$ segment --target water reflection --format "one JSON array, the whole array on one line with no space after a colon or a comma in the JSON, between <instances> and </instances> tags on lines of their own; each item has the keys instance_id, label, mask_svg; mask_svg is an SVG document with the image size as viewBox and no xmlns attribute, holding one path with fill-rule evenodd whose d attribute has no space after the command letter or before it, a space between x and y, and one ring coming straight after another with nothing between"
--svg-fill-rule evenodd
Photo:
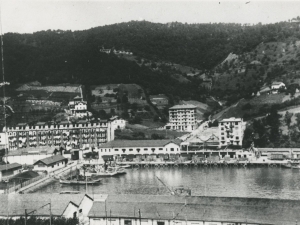
<instances>
[{"instance_id":1,"label":"water reflection","mask_svg":"<svg viewBox=\"0 0 300 225\"><path fill-rule=\"evenodd\" d=\"M152 168L128 169L126 175L112 178L103 178L102 184L95 186L88 186L87 193L128 194L149 194L164 195L169 194L167 188L155 177L157 176L167 185L174 188L180 186L191 189L193 195L208 196L243 197L255 197L260 198L264 197L271 198L294 199L300 199L300 171L280 168L198 168L180 167L178 168ZM85 185L60 185L58 181L54 181L49 184L36 190L36 192L58 192L71 190L85 192Z\"/></svg>"}]
</instances>

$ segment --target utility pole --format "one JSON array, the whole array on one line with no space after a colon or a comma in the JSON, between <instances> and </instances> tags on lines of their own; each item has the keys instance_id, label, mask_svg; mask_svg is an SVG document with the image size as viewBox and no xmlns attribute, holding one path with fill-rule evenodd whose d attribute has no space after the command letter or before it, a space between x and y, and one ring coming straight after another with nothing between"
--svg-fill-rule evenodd
<instances>
[{"instance_id":1,"label":"utility pole","mask_svg":"<svg viewBox=\"0 0 300 225\"><path fill-rule=\"evenodd\" d=\"M25 225L27 225L27 209L25 209Z\"/></svg>"},{"instance_id":2,"label":"utility pole","mask_svg":"<svg viewBox=\"0 0 300 225\"><path fill-rule=\"evenodd\" d=\"M140 225L141 225L141 213L139 208L138 213L139 213L139 217Z\"/></svg>"},{"instance_id":3,"label":"utility pole","mask_svg":"<svg viewBox=\"0 0 300 225\"><path fill-rule=\"evenodd\" d=\"M49 208L50 214L50 218L49 219L50 225L52 224L52 219L51 206L51 200L50 198Z\"/></svg>"}]
</instances>

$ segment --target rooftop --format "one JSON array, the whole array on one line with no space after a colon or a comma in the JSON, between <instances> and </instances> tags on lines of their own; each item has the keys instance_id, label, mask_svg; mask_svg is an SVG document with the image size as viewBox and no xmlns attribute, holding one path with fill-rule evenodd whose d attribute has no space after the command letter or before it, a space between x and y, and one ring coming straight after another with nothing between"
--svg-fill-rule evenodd
<instances>
[{"instance_id":1,"label":"rooftop","mask_svg":"<svg viewBox=\"0 0 300 225\"><path fill-rule=\"evenodd\" d=\"M99 148L108 148L125 147L162 147L168 144L168 143L172 143L179 144L179 141L177 140L164 139L162 140L115 140L102 144L103 145Z\"/></svg>"},{"instance_id":2,"label":"rooftop","mask_svg":"<svg viewBox=\"0 0 300 225\"><path fill-rule=\"evenodd\" d=\"M285 84L283 82L273 82L272 85L276 85Z\"/></svg>"},{"instance_id":3,"label":"rooftop","mask_svg":"<svg viewBox=\"0 0 300 225\"><path fill-rule=\"evenodd\" d=\"M176 219L181 220L210 221L215 221L266 224L293 224L300 219L300 201L294 200L265 199L263 198L239 198L217 197L194 197L161 196L141 195L109 195L106 200L106 204L103 202L94 202L89 214L90 217L106 217L105 210L110 212L110 217L115 218L125 217L126 218L136 218L140 211L141 218L153 219L157 220L162 219L173 220L176 214Z\"/></svg>"},{"instance_id":4,"label":"rooftop","mask_svg":"<svg viewBox=\"0 0 300 225\"><path fill-rule=\"evenodd\" d=\"M42 159L39 160L34 163L34 165L35 165L40 162L44 163L46 165L51 165L51 164L65 160L67 160L67 158L66 158L61 155L56 155Z\"/></svg>"},{"instance_id":5,"label":"rooftop","mask_svg":"<svg viewBox=\"0 0 300 225\"><path fill-rule=\"evenodd\" d=\"M170 108L171 109L193 109L198 108L196 106L189 104L185 105L176 105Z\"/></svg>"},{"instance_id":6,"label":"rooftop","mask_svg":"<svg viewBox=\"0 0 300 225\"><path fill-rule=\"evenodd\" d=\"M11 163L13 164L0 165L0 171L10 170L13 169L17 169L22 168L22 165L18 163Z\"/></svg>"},{"instance_id":7,"label":"rooftop","mask_svg":"<svg viewBox=\"0 0 300 225\"><path fill-rule=\"evenodd\" d=\"M231 117L231 118L224 119L219 122L240 122L243 120L240 118Z\"/></svg>"},{"instance_id":8,"label":"rooftop","mask_svg":"<svg viewBox=\"0 0 300 225\"><path fill-rule=\"evenodd\" d=\"M7 155L10 156L26 155L31 154L53 154L54 150L59 148L58 146L56 147L45 146L41 146L39 147L29 147L16 150L10 151L9 151Z\"/></svg>"},{"instance_id":9,"label":"rooftop","mask_svg":"<svg viewBox=\"0 0 300 225\"><path fill-rule=\"evenodd\" d=\"M84 196L83 194L50 194L34 193L32 194L25 194L19 195L21 194L7 195L0 195L0 216L8 216L6 215L24 216L24 209L26 208L29 213L34 210L38 210L32 215L49 216L49 206L41 208L40 207L47 204L51 202L51 212L53 216L61 216L69 203L71 201L77 205L79 205Z\"/></svg>"}]
</instances>

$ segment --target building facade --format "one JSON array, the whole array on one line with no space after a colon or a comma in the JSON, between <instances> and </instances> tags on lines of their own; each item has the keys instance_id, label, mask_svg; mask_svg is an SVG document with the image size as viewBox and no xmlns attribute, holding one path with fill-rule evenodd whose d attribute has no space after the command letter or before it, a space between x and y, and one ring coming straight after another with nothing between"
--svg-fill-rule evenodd
<instances>
[{"instance_id":1,"label":"building facade","mask_svg":"<svg viewBox=\"0 0 300 225\"><path fill-rule=\"evenodd\" d=\"M71 123L67 121L56 124L49 125L45 123L40 122L33 126L23 123L19 124L15 127L9 127L3 129L4 133L5 130L8 138L8 151L13 150L30 147L51 146L62 147L66 149L79 149L98 148L102 144L112 140L114 140L114 130L112 126L110 121L103 120L95 122L81 121L75 123Z\"/></svg>"},{"instance_id":2,"label":"building facade","mask_svg":"<svg viewBox=\"0 0 300 225\"><path fill-rule=\"evenodd\" d=\"M167 129L176 130L187 131L191 131L195 129L196 129L196 106L192 105L178 105L171 107L169 110L169 123L164 127Z\"/></svg>"},{"instance_id":3,"label":"building facade","mask_svg":"<svg viewBox=\"0 0 300 225\"><path fill-rule=\"evenodd\" d=\"M13 164L1 165L0 166L0 181L4 180L2 179L7 179L21 172L22 167L23 166L17 163L11 163Z\"/></svg>"},{"instance_id":4,"label":"building facade","mask_svg":"<svg viewBox=\"0 0 300 225\"><path fill-rule=\"evenodd\" d=\"M69 102L68 106L70 111L72 115L77 117L79 118L83 118L88 116L87 106L87 102L82 100L82 98L78 96L74 98L74 100Z\"/></svg>"},{"instance_id":5,"label":"building facade","mask_svg":"<svg viewBox=\"0 0 300 225\"><path fill-rule=\"evenodd\" d=\"M33 164L34 166L33 170L36 171L47 171L47 173L50 173L62 168L66 167L68 160L69 159L67 159L61 155L54 155L56 156L52 156L45 158L41 159L37 161Z\"/></svg>"},{"instance_id":6,"label":"building facade","mask_svg":"<svg viewBox=\"0 0 300 225\"><path fill-rule=\"evenodd\" d=\"M245 124L241 118L235 118L233 117L231 118L220 120L218 125L219 131L219 147L227 146L231 145L236 146L242 146L243 135L244 135Z\"/></svg>"},{"instance_id":7,"label":"building facade","mask_svg":"<svg viewBox=\"0 0 300 225\"><path fill-rule=\"evenodd\" d=\"M174 140L116 140L104 144L100 147L99 152L99 158L104 155L108 155L129 156L144 156L151 155L162 156L169 155L180 154L180 146L178 142Z\"/></svg>"}]
</instances>

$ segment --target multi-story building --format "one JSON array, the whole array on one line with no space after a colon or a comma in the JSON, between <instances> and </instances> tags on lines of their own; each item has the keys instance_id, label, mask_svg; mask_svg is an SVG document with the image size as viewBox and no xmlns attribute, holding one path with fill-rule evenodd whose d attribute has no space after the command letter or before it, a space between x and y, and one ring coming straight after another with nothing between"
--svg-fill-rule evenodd
<instances>
[{"instance_id":1,"label":"multi-story building","mask_svg":"<svg viewBox=\"0 0 300 225\"><path fill-rule=\"evenodd\" d=\"M196 129L196 115L195 117L196 111L196 106L192 105L175 105L169 109L169 123L164 127L167 129L177 130L186 131L191 131L195 129Z\"/></svg>"},{"instance_id":2,"label":"multi-story building","mask_svg":"<svg viewBox=\"0 0 300 225\"><path fill-rule=\"evenodd\" d=\"M101 144L109 141L114 140L114 129L110 121L103 120L96 122L90 122L82 120L75 123L71 123L67 121L57 124L53 124L49 125L43 122L40 122L33 126L31 126L25 123L20 123L15 127L11 127L3 128L3 131L6 132L8 140L8 150L14 150L22 148L32 147L47 146L55 146L62 147L68 149L79 149L98 148Z\"/></svg>"},{"instance_id":3,"label":"multi-story building","mask_svg":"<svg viewBox=\"0 0 300 225\"><path fill-rule=\"evenodd\" d=\"M239 118L237 118L231 117L233 118L224 119L220 121L218 126L219 130L219 147L231 145L242 146L242 143L245 126L243 119Z\"/></svg>"}]
</instances>

